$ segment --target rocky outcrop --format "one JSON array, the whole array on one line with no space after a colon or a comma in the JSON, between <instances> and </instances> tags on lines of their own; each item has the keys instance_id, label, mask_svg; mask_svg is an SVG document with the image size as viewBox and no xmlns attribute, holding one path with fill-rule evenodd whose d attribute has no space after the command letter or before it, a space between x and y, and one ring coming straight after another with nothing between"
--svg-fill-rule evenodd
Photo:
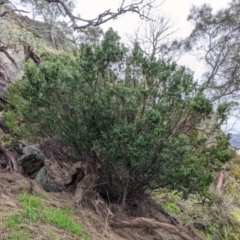
<instances>
[{"instance_id":1,"label":"rocky outcrop","mask_svg":"<svg viewBox=\"0 0 240 240\"><path fill-rule=\"evenodd\" d=\"M29 57L30 49L36 52L40 49L56 49L60 50L65 49L71 47L67 39L61 31L56 27L52 27L42 22L30 19L26 16L23 16L10 9L6 8L6 5L2 4L0 6L0 17L1 21L0 28L0 96L6 91L7 85L17 79L22 79L24 75L23 71L26 59Z\"/></svg>"},{"instance_id":2,"label":"rocky outcrop","mask_svg":"<svg viewBox=\"0 0 240 240\"><path fill-rule=\"evenodd\" d=\"M18 144L17 151L20 155L17 159L17 161L22 170L23 174L35 180L42 186L45 191L50 192L59 192L63 190L63 185L64 179L68 177L67 171L65 168L65 178L64 175L64 170L61 171L61 168L57 162L46 159L44 155L41 150L34 146L30 146L22 144Z\"/></svg>"}]
</instances>

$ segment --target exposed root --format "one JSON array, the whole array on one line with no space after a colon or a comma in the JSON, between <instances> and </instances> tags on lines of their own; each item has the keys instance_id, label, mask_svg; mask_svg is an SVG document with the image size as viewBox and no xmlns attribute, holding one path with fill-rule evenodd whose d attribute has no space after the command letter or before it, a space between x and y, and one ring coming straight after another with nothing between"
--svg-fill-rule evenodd
<instances>
[{"instance_id":1,"label":"exposed root","mask_svg":"<svg viewBox=\"0 0 240 240\"><path fill-rule=\"evenodd\" d=\"M216 190L219 192L217 193L221 193L223 189L223 187L225 176L225 172L223 169L218 175L215 181L215 185L214 183Z\"/></svg>"},{"instance_id":2,"label":"exposed root","mask_svg":"<svg viewBox=\"0 0 240 240\"><path fill-rule=\"evenodd\" d=\"M191 239L200 240L205 240L201 236L197 231L192 231L188 232L189 228L185 228L177 225L173 223L162 222L158 220L150 218L143 217L139 217L131 218L123 216L121 217L115 214L111 210L109 206L99 194L99 193L92 189L96 186L97 178L97 174L98 166L85 162L78 162L73 165L72 170L71 176L72 176L80 171L83 173L82 177L78 179L77 187L75 195L75 203L78 207L82 202L85 202L92 206L98 214L103 220L108 222L109 225L119 228L147 228L152 230L157 229L162 229L176 235L180 237L184 240L193 240Z\"/></svg>"},{"instance_id":3,"label":"exposed root","mask_svg":"<svg viewBox=\"0 0 240 240\"><path fill-rule=\"evenodd\" d=\"M82 203L87 203L87 205L92 207L98 214L109 229L109 225L116 228L137 229L147 229L156 235L158 233L158 238L162 239L162 234L165 232L178 238L185 240L204 240L200 233L193 227L177 225L178 223L170 221L168 222L148 214L140 213L140 216L143 215L147 217L127 217L113 212L110 207L99 194L94 189L97 183L97 176L99 166L92 164L94 163L80 162L76 162L70 168L69 166L65 167L67 171L66 180L67 185L72 184L76 184L75 203L78 207ZM14 171L6 173L6 170L1 172L0 180L1 200L9 204L4 204L11 209L17 206L17 201L10 201L9 196L11 195L12 191L20 193L24 187L28 192L34 192L43 193L43 192L37 183L33 180L27 179L22 176L20 167L19 167L15 157L3 147L0 147L0 151L2 152L2 158L9 166ZM54 161L47 161L46 166L48 166L48 174L52 175L57 179L61 180L61 176L63 173L60 166L54 164ZM54 195L58 197L55 201L48 202L48 205L51 205L55 207L59 207L59 199L59 195ZM66 193L59 193L66 198ZM9 188L9 184L11 184L12 188ZM67 206L70 202L65 202ZM69 192L67 197L70 197ZM78 211L79 207L75 210ZM149 207L147 203L147 208Z\"/></svg>"},{"instance_id":4,"label":"exposed root","mask_svg":"<svg viewBox=\"0 0 240 240\"><path fill-rule=\"evenodd\" d=\"M135 218L129 218L121 219L118 217L112 217L114 218L110 218L109 221L110 226L114 226L120 228L143 228L145 227L153 229L163 229L174 234L179 236L180 237L185 240L194 240L192 239L204 240L204 238L199 238L199 236L190 236L190 235L179 228L178 227L171 224L160 222L153 219L145 218L141 217Z\"/></svg>"},{"instance_id":5,"label":"exposed root","mask_svg":"<svg viewBox=\"0 0 240 240\"><path fill-rule=\"evenodd\" d=\"M0 164L4 169L4 167L14 171L18 173L21 173L21 169L18 164L16 158L6 149L2 146L0 146L0 153L1 155Z\"/></svg>"}]
</instances>

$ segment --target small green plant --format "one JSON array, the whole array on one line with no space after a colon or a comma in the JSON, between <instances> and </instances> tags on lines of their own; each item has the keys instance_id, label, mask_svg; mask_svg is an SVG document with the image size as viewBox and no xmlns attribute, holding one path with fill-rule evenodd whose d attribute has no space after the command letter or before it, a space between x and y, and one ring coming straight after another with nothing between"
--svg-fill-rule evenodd
<instances>
[{"instance_id":1,"label":"small green plant","mask_svg":"<svg viewBox=\"0 0 240 240\"><path fill-rule=\"evenodd\" d=\"M185 213L182 217L185 222L187 222L191 221L191 218L188 213Z\"/></svg>"},{"instance_id":2,"label":"small green plant","mask_svg":"<svg viewBox=\"0 0 240 240\"><path fill-rule=\"evenodd\" d=\"M28 233L27 229L20 229L21 224L26 223L30 223L40 221L56 225L57 227L65 229L74 234L85 239L89 239L86 232L85 232L80 223L74 222L70 217L72 210L70 209L58 209L51 207L44 207L39 196L31 195L24 190L19 197L20 202L24 212L18 212L12 213L5 219L4 224L5 226L13 231L7 236L7 239L12 240L25 240L29 239ZM54 232L48 232L49 236L54 237Z\"/></svg>"},{"instance_id":3,"label":"small green plant","mask_svg":"<svg viewBox=\"0 0 240 240\"><path fill-rule=\"evenodd\" d=\"M52 231L51 230L48 232L48 236L52 239L54 239L56 236L56 234Z\"/></svg>"},{"instance_id":4,"label":"small green plant","mask_svg":"<svg viewBox=\"0 0 240 240\"><path fill-rule=\"evenodd\" d=\"M240 222L240 210L238 209L234 209L234 211L232 211L232 215L233 215L236 221Z\"/></svg>"},{"instance_id":5,"label":"small green plant","mask_svg":"<svg viewBox=\"0 0 240 240\"><path fill-rule=\"evenodd\" d=\"M77 235L78 236L85 238L83 239L88 239L88 238L85 232L80 224L73 221L72 220L70 217L72 210L70 209L57 209L52 207L49 207L45 208L42 214L42 219L46 222L50 224L54 224L61 228L65 229Z\"/></svg>"},{"instance_id":6,"label":"small green plant","mask_svg":"<svg viewBox=\"0 0 240 240\"><path fill-rule=\"evenodd\" d=\"M207 232L212 233L216 231L216 227L212 225L211 225L207 227L206 230Z\"/></svg>"},{"instance_id":7,"label":"small green plant","mask_svg":"<svg viewBox=\"0 0 240 240\"><path fill-rule=\"evenodd\" d=\"M212 240L212 237L209 235L207 235L206 238L206 240Z\"/></svg>"},{"instance_id":8,"label":"small green plant","mask_svg":"<svg viewBox=\"0 0 240 240\"><path fill-rule=\"evenodd\" d=\"M6 238L6 240L27 240L31 239L29 237L29 233L25 230L17 230L19 231L15 231L14 233L9 234Z\"/></svg>"},{"instance_id":9,"label":"small green plant","mask_svg":"<svg viewBox=\"0 0 240 240\"><path fill-rule=\"evenodd\" d=\"M17 213L13 213L8 216L5 221L5 226L12 229L16 228L19 224L23 223L24 219L23 215L21 213L15 212Z\"/></svg>"},{"instance_id":10,"label":"small green plant","mask_svg":"<svg viewBox=\"0 0 240 240\"><path fill-rule=\"evenodd\" d=\"M203 232L204 232L205 237L206 235L206 240L212 240L212 236L216 231L216 227L212 225L211 225L207 227L206 227Z\"/></svg>"},{"instance_id":11,"label":"small green plant","mask_svg":"<svg viewBox=\"0 0 240 240\"><path fill-rule=\"evenodd\" d=\"M178 206L176 204L169 202L171 203L167 203L162 206L167 210L168 210L177 215L181 214L180 213L180 210Z\"/></svg>"},{"instance_id":12,"label":"small green plant","mask_svg":"<svg viewBox=\"0 0 240 240\"><path fill-rule=\"evenodd\" d=\"M38 209L42 206L40 197L35 195L31 195L25 191L24 191L20 194L19 199L24 209L29 208L34 209Z\"/></svg>"},{"instance_id":13,"label":"small green plant","mask_svg":"<svg viewBox=\"0 0 240 240\"><path fill-rule=\"evenodd\" d=\"M8 111L7 113L6 111L4 118L5 116L5 120L10 128L11 128L12 132L12 134L18 134L19 132L18 121L17 123L16 117L14 112L12 112Z\"/></svg>"},{"instance_id":14,"label":"small green plant","mask_svg":"<svg viewBox=\"0 0 240 240\"><path fill-rule=\"evenodd\" d=\"M39 218L39 215L37 211L38 210L42 207L41 201L39 197L34 195L29 195L25 190L19 197L19 199L23 208L24 212L24 217L32 222L36 222Z\"/></svg>"},{"instance_id":15,"label":"small green plant","mask_svg":"<svg viewBox=\"0 0 240 240\"><path fill-rule=\"evenodd\" d=\"M9 229L11 229L11 233L7 235L6 240L25 240L29 239L29 234L27 230L28 229L22 228L20 230L20 225L25 222L24 214L16 212L9 215L4 222L4 225Z\"/></svg>"}]
</instances>

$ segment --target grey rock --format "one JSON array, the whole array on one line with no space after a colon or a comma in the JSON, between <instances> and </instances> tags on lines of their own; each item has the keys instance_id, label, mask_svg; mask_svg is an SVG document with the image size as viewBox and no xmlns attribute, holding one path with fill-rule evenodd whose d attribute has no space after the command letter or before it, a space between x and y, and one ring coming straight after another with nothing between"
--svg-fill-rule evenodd
<instances>
[{"instance_id":1,"label":"grey rock","mask_svg":"<svg viewBox=\"0 0 240 240\"><path fill-rule=\"evenodd\" d=\"M23 169L24 174L32 178L34 178L37 173L44 165L44 161L45 157L43 153L37 148L33 146L24 146L22 150L22 155L17 159L19 164Z\"/></svg>"},{"instance_id":2,"label":"grey rock","mask_svg":"<svg viewBox=\"0 0 240 240\"><path fill-rule=\"evenodd\" d=\"M62 191L61 186L48 176L46 167L42 167L38 173L37 174L35 178L35 179L38 183L42 185L43 189L47 192L60 192Z\"/></svg>"}]
</instances>

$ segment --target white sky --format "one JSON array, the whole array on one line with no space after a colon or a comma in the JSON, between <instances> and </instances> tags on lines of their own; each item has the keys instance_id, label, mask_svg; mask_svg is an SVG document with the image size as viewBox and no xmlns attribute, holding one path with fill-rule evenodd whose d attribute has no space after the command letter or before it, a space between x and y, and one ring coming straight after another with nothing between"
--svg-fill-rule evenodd
<instances>
[{"instance_id":1,"label":"white sky","mask_svg":"<svg viewBox=\"0 0 240 240\"><path fill-rule=\"evenodd\" d=\"M190 8L193 4L199 6L205 3L210 4L213 8L215 10L226 7L229 1L227 0L164 0L155 0L156 4L159 5L158 10L153 12L161 14L163 13L168 15L176 24L179 29L179 36L185 37L190 33L191 29L191 25L186 20L189 13ZM108 9L116 10L121 4L122 0L76 0L77 11L81 14L82 17L89 18L94 17L105 10ZM105 29L112 27L118 31L120 35L124 36L124 33L133 31L138 22L139 18L136 14L129 13L124 15L113 21L107 23L102 26ZM131 0L126 0L126 5L132 2Z\"/></svg>"}]
</instances>

